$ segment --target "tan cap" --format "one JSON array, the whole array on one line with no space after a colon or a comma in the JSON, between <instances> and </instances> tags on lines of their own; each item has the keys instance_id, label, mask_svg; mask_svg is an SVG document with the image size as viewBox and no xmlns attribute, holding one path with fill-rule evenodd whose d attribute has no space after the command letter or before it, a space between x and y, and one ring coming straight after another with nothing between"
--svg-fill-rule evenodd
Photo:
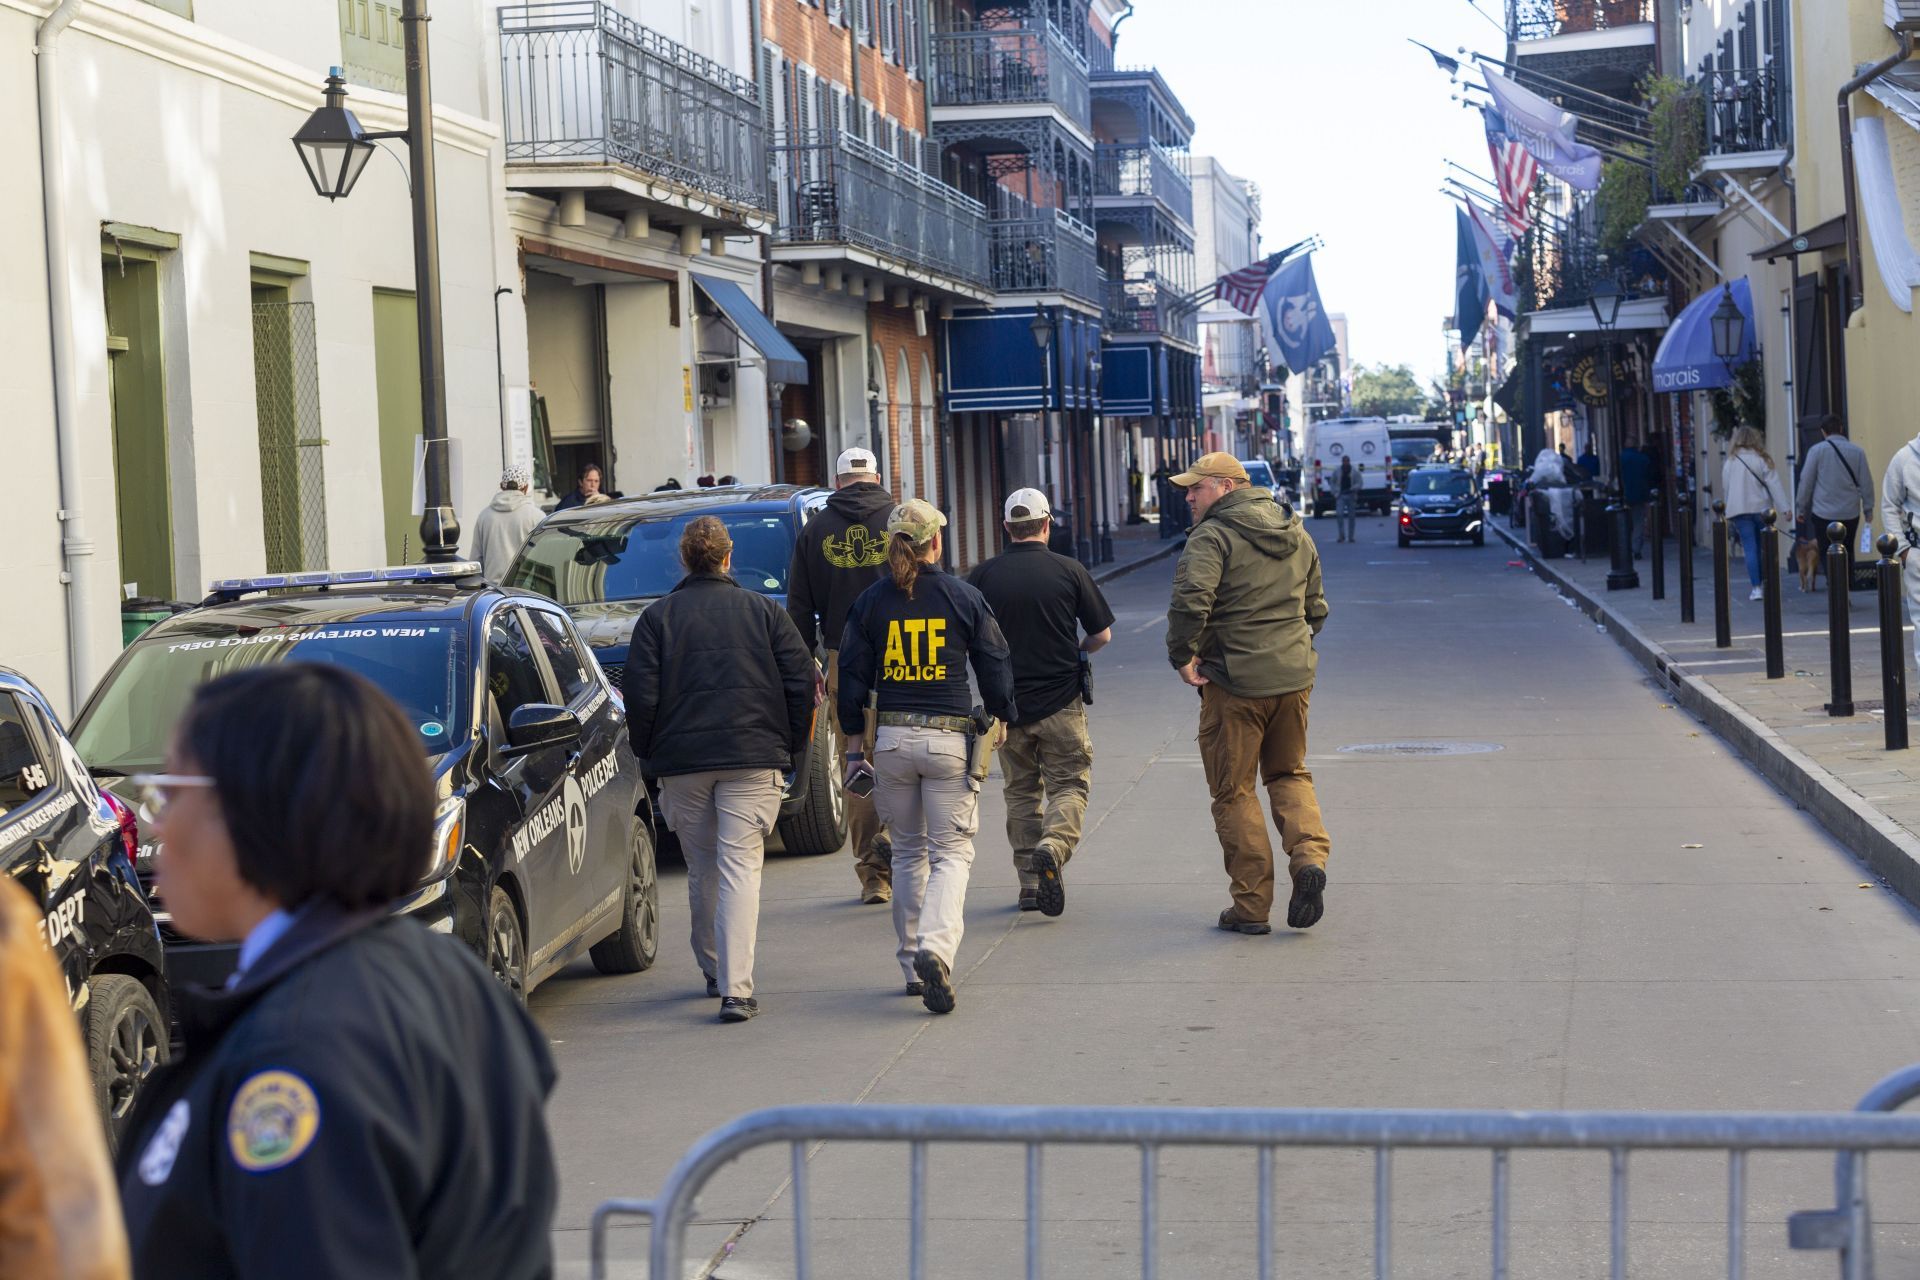
<instances>
[{"instance_id":1,"label":"tan cap","mask_svg":"<svg viewBox=\"0 0 1920 1280\"><path fill-rule=\"evenodd\" d=\"M1243 465L1230 454L1221 451L1201 455L1186 472L1171 477L1171 484L1184 488L1191 486L1203 478L1229 479L1245 483L1249 481L1249 476Z\"/></svg>"},{"instance_id":2,"label":"tan cap","mask_svg":"<svg viewBox=\"0 0 1920 1280\"><path fill-rule=\"evenodd\" d=\"M888 517L887 535L904 534L915 544L928 543L947 522L947 518L930 503L920 499L909 499L893 508Z\"/></svg>"}]
</instances>

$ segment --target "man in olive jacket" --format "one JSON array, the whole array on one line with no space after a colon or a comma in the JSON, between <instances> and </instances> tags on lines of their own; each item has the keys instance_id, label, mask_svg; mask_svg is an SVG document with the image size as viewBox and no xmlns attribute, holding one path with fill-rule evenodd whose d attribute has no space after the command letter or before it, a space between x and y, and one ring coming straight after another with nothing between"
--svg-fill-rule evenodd
<instances>
[{"instance_id":1,"label":"man in olive jacket","mask_svg":"<svg viewBox=\"0 0 1920 1280\"><path fill-rule=\"evenodd\" d=\"M1274 890L1274 857L1255 789L1255 773L1265 785L1289 860L1292 889L1286 923L1301 930L1322 918L1329 843L1306 760L1308 708L1316 664L1313 641L1328 616L1317 549L1292 509L1277 503L1268 489L1251 486L1245 468L1228 453L1209 453L1171 482L1184 488L1195 522L1177 569L1168 618L1168 657L1185 682L1201 691L1198 740L1234 903L1219 916L1219 928L1249 934L1267 934Z\"/></svg>"}]
</instances>

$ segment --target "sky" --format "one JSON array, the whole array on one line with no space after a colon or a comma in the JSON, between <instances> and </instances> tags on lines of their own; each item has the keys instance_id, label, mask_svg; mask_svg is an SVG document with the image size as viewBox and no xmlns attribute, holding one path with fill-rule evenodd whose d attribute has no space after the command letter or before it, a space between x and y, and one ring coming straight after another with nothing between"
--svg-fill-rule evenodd
<instances>
[{"instance_id":1,"label":"sky","mask_svg":"<svg viewBox=\"0 0 1920 1280\"><path fill-rule=\"evenodd\" d=\"M1367 364L1407 364L1423 382L1445 372L1442 319L1452 312L1456 261L1453 205L1440 192L1447 157L1487 175L1491 169L1479 117L1449 99L1457 91L1425 52L1406 42L1410 36L1451 54L1461 46L1499 54L1501 0L1433 0L1135 0L1135 12L1119 29L1118 64L1157 66L1196 123L1193 151L1218 157L1232 173L1260 184L1263 198L1263 247L1271 253L1316 232L1326 244L1313 261L1325 308L1349 316L1352 360Z\"/></svg>"}]
</instances>

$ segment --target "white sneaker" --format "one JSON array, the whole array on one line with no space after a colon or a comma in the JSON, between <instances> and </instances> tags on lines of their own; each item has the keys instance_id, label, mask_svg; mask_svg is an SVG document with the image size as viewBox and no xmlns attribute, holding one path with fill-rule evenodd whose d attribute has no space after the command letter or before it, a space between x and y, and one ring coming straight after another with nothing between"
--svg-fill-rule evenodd
<instances>
[{"instance_id":1,"label":"white sneaker","mask_svg":"<svg viewBox=\"0 0 1920 1280\"><path fill-rule=\"evenodd\" d=\"M1764 592L1762 587L1755 587L1750 590L1749 601L1759 601L1763 599Z\"/></svg>"}]
</instances>

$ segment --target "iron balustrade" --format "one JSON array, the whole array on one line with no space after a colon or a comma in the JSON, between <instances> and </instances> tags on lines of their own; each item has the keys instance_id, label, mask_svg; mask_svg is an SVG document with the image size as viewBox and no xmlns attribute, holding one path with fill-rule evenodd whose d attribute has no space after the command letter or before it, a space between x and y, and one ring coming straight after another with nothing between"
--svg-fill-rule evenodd
<instances>
[{"instance_id":1,"label":"iron balustrade","mask_svg":"<svg viewBox=\"0 0 1920 1280\"><path fill-rule=\"evenodd\" d=\"M1513 12L1513 38L1519 41L1538 40L1568 34L1613 30L1654 21L1654 0L1517 0Z\"/></svg>"},{"instance_id":2,"label":"iron balustrade","mask_svg":"<svg viewBox=\"0 0 1920 1280\"><path fill-rule=\"evenodd\" d=\"M1096 260L1094 231L1059 210L1038 218L989 221L993 288L1001 293L1059 293L1091 303L1101 302L1102 276Z\"/></svg>"},{"instance_id":3,"label":"iron balustrade","mask_svg":"<svg viewBox=\"0 0 1920 1280\"><path fill-rule=\"evenodd\" d=\"M1190 179L1180 158L1160 146L1150 144L1100 144L1095 150L1095 195L1100 196L1137 197L1157 200L1189 226L1193 224L1193 199Z\"/></svg>"},{"instance_id":4,"label":"iron balustrade","mask_svg":"<svg viewBox=\"0 0 1920 1280\"><path fill-rule=\"evenodd\" d=\"M1771 67L1709 72L1694 81L1704 96L1707 150L1710 154L1723 155L1784 149L1790 141L1792 123L1785 102L1785 79Z\"/></svg>"},{"instance_id":5,"label":"iron balustrade","mask_svg":"<svg viewBox=\"0 0 1920 1280\"><path fill-rule=\"evenodd\" d=\"M1104 326L1108 332L1160 334L1189 342L1197 341L1197 325L1194 311L1173 291L1167 289L1155 280L1137 278L1106 281L1104 304Z\"/></svg>"},{"instance_id":6,"label":"iron balustrade","mask_svg":"<svg viewBox=\"0 0 1920 1280\"><path fill-rule=\"evenodd\" d=\"M1051 21L1031 17L988 24L969 22L941 26L932 36L934 72L931 83L933 106L955 106L1051 104L1072 121L1083 124L1092 117L1088 59Z\"/></svg>"},{"instance_id":7,"label":"iron balustrade","mask_svg":"<svg viewBox=\"0 0 1920 1280\"><path fill-rule=\"evenodd\" d=\"M606 164L623 166L748 209L765 210L769 203L767 133L754 82L646 27L598 0L554 0L500 7L506 159L509 164Z\"/></svg>"}]
</instances>

